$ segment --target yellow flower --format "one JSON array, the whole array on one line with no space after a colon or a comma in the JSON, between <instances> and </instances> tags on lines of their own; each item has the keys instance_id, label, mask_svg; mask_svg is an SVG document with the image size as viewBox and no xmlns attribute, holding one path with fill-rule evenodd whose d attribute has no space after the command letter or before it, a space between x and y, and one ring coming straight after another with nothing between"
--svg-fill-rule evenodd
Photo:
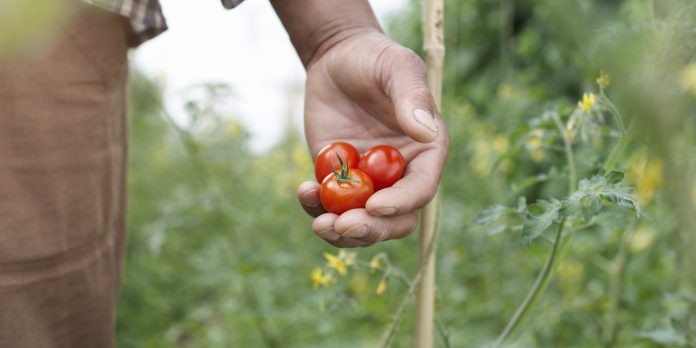
<instances>
[{"instance_id":1,"label":"yellow flower","mask_svg":"<svg viewBox=\"0 0 696 348\"><path fill-rule=\"evenodd\" d=\"M323 253L324 257L326 258L328 267L335 269L338 273L342 275L346 275L347 273L347 267L345 262L341 259L336 256L329 253Z\"/></svg>"},{"instance_id":2,"label":"yellow flower","mask_svg":"<svg viewBox=\"0 0 696 348\"><path fill-rule=\"evenodd\" d=\"M649 159L646 155L642 155L639 157L635 157L631 159L630 174L634 181L636 186L636 195L641 205L648 205L652 200L658 188L662 185L663 179L663 166L662 161L655 159Z\"/></svg>"},{"instance_id":3,"label":"yellow flower","mask_svg":"<svg viewBox=\"0 0 696 348\"><path fill-rule=\"evenodd\" d=\"M529 134L526 144L529 150L533 151L540 148L543 144L542 139L544 135L544 131L541 129L533 129Z\"/></svg>"},{"instance_id":4,"label":"yellow flower","mask_svg":"<svg viewBox=\"0 0 696 348\"><path fill-rule=\"evenodd\" d=\"M369 291L369 279L367 275L362 272L356 272L350 279L349 284L349 288L354 294L362 296L367 294Z\"/></svg>"},{"instance_id":5,"label":"yellow flower","mask_svg":"<svg viewBox=\"0 0 696 348\"><path fill-rule=\"evenodd\" d=\"M531 159L535 162L542 162L545 158L545 154L543 150L542 150L536 149L538 150L534 150L531 154Z\"/></svg>"},{"instance_id":6,"label":"yellow flower","mask_svg":"<svg viewBox=\"0 0 696 348\"><path fill-rule=\"evenodd\" d=\"M503 135L497 135L494 137L493 144L493 150L499 155L504 153L508 150L509 144L507 137Z\"/></svg>"},{"instance_id":7,"label":"yellow flower","mask_svg":"<svg viewBox=\"0 0 696 348\"><path fill-rule=\"evenodd\" d=\"M541 147L542 146L542 142L540 138L534 137L535 138L531 138L527 141L527 145L530 149L531 150L535 150Z\"/></svg>"},{"instance_id":8,"label":"yellow flower","mask_svg":"<svg viewBox=\"0 0 696 348\"><path fill-rule=\"evenodd\" d=\"M354 265L355 263L356 253L354 252L345 252L345 250L341 249L338 254L337 256L339 260L343 261L346 266L349 267Z\"/></svg>"},{"instance_id":9,"label":"yellow flower","mask_svg":"<svg viewBox=\"0 0 696 348\"><path fill-rule=\"evenodd\" d=\"M695 185L692 191L692 195L693 205L696 206L696 185Z\"/></svg>"},{"instance_id":10,"label":"yellow flower","mask_svg":"<svg viewBox=\"0 0 696 348\"><path fill-rule=\"evenodd\" d=\"M376 289L376 294L381 295L383 295L387 287L387 283L385 279L381 280Z\"/></svg>"},{"instance_id":11,"label":"yellow flower","mask_svg":"<svg viewBox=\"0 0 696 348\"><path fill-rule=\"evenodd\" d=\"M685 89L694 94L696 94L696 63L692 63L683 70L681 74L681 81Z\"/></svg>"},{"instance_id":12,"label":"yellow flower","mask_svg":"<svg viewBox=\"0 0 696 348\"><path fill-rule=\"evenodd\" d=\"M579 262L574 260L568 260L561 263L558 268L558 274L561 285L565 287L569 286L578 281L583 279L584 275L584 269L583 265Z\"/></svg>"},{"instance_id":13,"label":"yellow flower","mask_svg":"<svg viewBox=\"0 0 696 348\"><path fill-rule=\"evenodd\" d=\"M532 160L536 162L540 162L544 160L545 155L543 149L542 150L543 143L542 139L544 135L544 131L541 129L533 129L529 134L529 136L526 142L526 145L529 152Z\"/></svg>"},{"instance_id":14,"label":"yellow flower","mask_svg":"<svg viewBox=\"0 0 696 348\"><path fill-rule=\"evenodd\" d=\"M646 227L641 227L635 232L633 236L629 242L629 248L633 253L637 253L646 249L652 245L654 241L656 236L655 232L651 229Z\"/></svg>"},{"instance_id":15,"label":"yellow flower","mask_svg":"<svg viewBox=\"0 0 696 348\"><path fill-rule=\"evenodd\" d=\"M566 127L564 131L565 135L569 142L571 142L574 140L575 136L575 131L571 128Z\"/></svg>"},{"instance_id":16,"label":"yellow flower","mask_svg":"<svg viewBox=\"0 0 696 348\"><path fill-rule=\"evenodd\" d=\"M377 256L376 256L372 258L369 265L372 270L381 268L383 264L383 260L381 257Z\"/></svg>"},{"instance_id":17,"label":"yellow flower","mask_svg":"<svg viewBox=\"0 0 696 348\"><path fill-rule=\"evenodd\" d=\"M516 93L514 88L511 84L503 83L499 85L497 93L499 97L503 98L504 99L510 99L514 97Z\"/></svg>"},{"instance_id":18,"label":"yellow flower","mask_svg":"<svg viewBox=\"0 0 696 348\"><path fill-rule=\"evenodd\" d=\"M582 100L578 102L578 106L586 113L590 113L589 112L594 105L595 105L596 101L595 95L592 93L584 93L583 96Z\"/></svg>"},{"instance_id":19,"label":"yellow flower","mask_svg":"<svg viewBox=\"0 0 696 348\"><path fill-rule=\"evenodd\" d=\"M599 76L596 80L596 82L600 88L600 89L604 90L608 87L610 83L610 79L608 74L603 70L601 70Z\"/></svg>"},{"instance_id":20,"label":"yellow flower","mask_svg":"<svg viewBox=\"0 0 696 348\"><path fill-rule=\"evenodd\" d=\"M645 167L640 180L637 185L637 196L642 203L647 205L653 199L656 189L660 187L663 181L662 166L662 162L658 160L648 162L648 163Z\"/></svg>"},{"instance_id":21,"label":"yellow flower","mask_svg":"<svg viewBox=\"0 0 696 348\"><path fill-rule=\"evenodd\" d=\"M333 276L329 273L324 273L321 268L315 267L311 272L311 277L313 288L317 288L320 286L327 286L331 284L334 280Z\"/></svg>"},{"instance_id":22,"label":"yellow flower","mask_svg":"<svg viewBox=\"0 0 696 348\"><path fill-rule=\"evenodd\" d=\"M492 158L493 154L493 150L491 146L483 137L480 137L474 141L474 152L473 157L469 164L476 173L483 177L485 177L489 175L493 167L493 162Z\"/></svg>"}]
</instances>

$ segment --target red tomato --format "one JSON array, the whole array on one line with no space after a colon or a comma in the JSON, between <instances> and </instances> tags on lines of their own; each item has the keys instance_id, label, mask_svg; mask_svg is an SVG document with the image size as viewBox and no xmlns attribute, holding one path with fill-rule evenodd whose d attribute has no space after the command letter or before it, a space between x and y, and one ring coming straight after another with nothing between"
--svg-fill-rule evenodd
<instances>
[{"instance_id":1,"label":"red tomato","mask_svg":"<svg viewBox=\"0 0 696 348\"><path fill-rule=\"evenodd\" d=\"M355 147L348 143L342 142L337 142L325 146L317 155L315 163L315 175L318 182L321 183L326 176L332 173L331 166L338 171L340 166L337 155L347 164L348 168L357 168L360 158L359 152Z\"/></svg>"},{"instance_id":2,"label":"red tomato","mask_svg":"<svg viewBox=\"0 0 696 348\"><path fill-rule=\"evenodd\" d=\"M338 172L327 175L322 182L320 189L320 200L323 206L328 212L341 215L344 212L353 209L364 208L367 200L374 192L373 183L368 175L358 169L349 169L344 166L340 173Z\"/></svg>"},{"instance_id":3,"label":"red tomato","mask_svg":"<svg viewBox=\"0 0 696 348\"><path fill-rule=\"evenodd\" d=\"M392 186L396 182L402 177L405 169L405 161L401 153L396 149L387 145L379 145L372 148L362 156L359 162L358 168L370 176L374 184L375 191Z\"/></svg>"}]
</instances>

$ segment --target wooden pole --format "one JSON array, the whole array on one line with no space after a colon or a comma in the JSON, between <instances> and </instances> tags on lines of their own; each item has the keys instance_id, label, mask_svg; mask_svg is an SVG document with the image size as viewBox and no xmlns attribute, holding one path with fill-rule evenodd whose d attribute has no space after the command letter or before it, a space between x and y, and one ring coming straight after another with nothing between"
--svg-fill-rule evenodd
<instances>
[{"instance_id":1,"label":"wooden pole","mask_svg":"<svg viewBox=\"0 0 696 348\"><path fill-rule=\"evenodd\" d=\"M430 348L434 346L435 264L435 232L437 227L438 207L438 193L434 199L423 209L421 217L421 226L419 240L419 269L423 268L424 272L418 287L416 310L415 343L415 348ZM444 33L444 11L443 0L425 0L424 9L424 51L426 55L427 77L427 83L439 111L441 105L442 70L445 52Z\"/></svg>"}]
</instances>

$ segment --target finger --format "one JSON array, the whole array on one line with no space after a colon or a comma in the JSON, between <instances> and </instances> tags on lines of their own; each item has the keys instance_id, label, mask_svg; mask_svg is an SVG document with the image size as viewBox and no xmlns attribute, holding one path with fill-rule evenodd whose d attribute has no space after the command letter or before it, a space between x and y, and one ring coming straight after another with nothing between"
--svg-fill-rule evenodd
<instances>
[{"instance_id":1,"label":"finger","mask_svg":"<svg viewBox=\"0 0 696 348\"><path fill-rule=\"evenodd\" d=\"M421 208L431 201L437 190L443 165L447 155L449 140L446 130L442 121L436 120L444 131L439 134L435 144L416 154L408 164L403 177L392 186L381 190L372 195L366 203L366 209L372 216L391 216L407 214Z\"/></svg>"},{"instance_id":2,"label":"finger","mask_svg":"<svg viewBox=\"0 0 696 348\"><path fill-rule=\"evenodd\" d=\"M318 183L312 181L302 182L298 188L297 193L297 197L303 209L311 216L316 217L322 214L326 213L320 202L320 198L319 194L320 186Z\"/></svg>"},{"instance_id":3,"label":"finger","mask_svg":"<svg viewBox=\"0 0 696 348\"><path fill-rule=\"evenodd\" d=\"M334 246L341 248L349 248L366 246L368 243L358 240L350 238L344 238L334 231L334 224L338 217L336 214L327 213L316 218L312 226L312 229L315 234Z\"/></svg>"},{"instance_id":4,"label":"finger","mask_svg":"<svg viewBox=\"0 0 696 348\"><path fill-rule=\"evenodd\" d=\"M363 247L371 245L373 243L362 242L364 241L357 240L350 238L340 238L338 241L334 242L328 242L332 245L339 248L352 248Z\"/></svg>"},{"instance_id":5,"label":"finger","mask_svg":"<svg viewBox=\"0 0 696 348\"><path fill-rule=\"evenodd\" d=\"M389 49L389 53L382 56L383 61L381 66L384 70L385 91L392 101L396 115L397 122L404 133L415 140L422 143L430 143L436 139L439 131L438 125L435 120L437 112L432 95L426 83L425 65L418 55L406 48L400 46L396 46Z\"/></svg>"},{"instance_id":6,"label":"finger","mask_svg":"<svg viewBox=\"0 0 696 348\"><path fill-rule=\"evenodd\" d=\"M418 220L418 216L417 212L393 217L380 217L371 215L364 209L355 209L344 213L335 220L334 225L334 231L343 238L350 238L371 244L376 242L394 239L399 239L404 237L411 233L416 227Z\"/></svg>"},{"instance_id":7,"label":"finger","mask_svg":"<svg viewBox=\"0 0 696 348\"><path fill-rule=\"evenodd\" d=\"M319 216L315 219L312 225L312 229L315 234L320 237L330 242L335 242L339 240L341 236L335 232L334 228L334 224L338 217L338 215L330 213L326 213Z\"/></svg>"}]
</instances>

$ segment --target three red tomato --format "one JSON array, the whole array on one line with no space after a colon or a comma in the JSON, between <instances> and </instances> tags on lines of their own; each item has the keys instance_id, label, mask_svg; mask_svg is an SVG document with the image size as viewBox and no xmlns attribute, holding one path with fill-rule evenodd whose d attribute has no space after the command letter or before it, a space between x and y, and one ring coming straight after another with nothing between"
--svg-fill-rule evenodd
<instances>
[{"instance_id":1,"label":"three red tomato","mask_svg":"<svg viewBox=\"0 0 696 348\"><path fill-rule=\"evenodd\" d=\"M363 208L366 202L374 192L391 186L402 177L405 167L405 161L399 150L387 145L374 146L361 157L357 149L348 143L338 142L329 145L322 149L317 156L315 171L316 179L321 182L320 195L320 200L324 208L331 213L340 214L350 209Z\"/></svg>"}]
</instances>

